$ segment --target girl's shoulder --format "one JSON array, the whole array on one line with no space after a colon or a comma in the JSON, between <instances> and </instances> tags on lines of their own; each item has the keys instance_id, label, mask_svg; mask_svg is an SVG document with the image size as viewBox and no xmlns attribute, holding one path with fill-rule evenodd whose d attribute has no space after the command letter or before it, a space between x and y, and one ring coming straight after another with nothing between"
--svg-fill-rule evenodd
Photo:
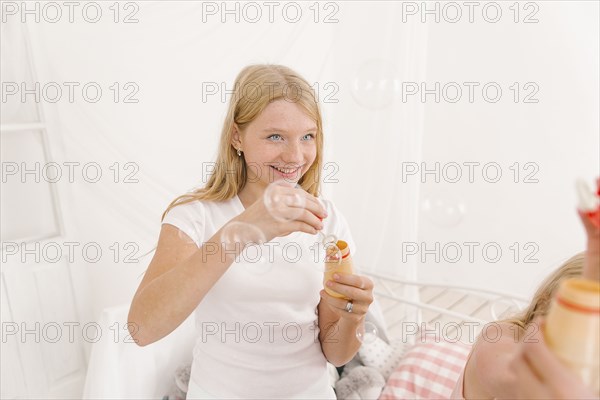
<instances>
[{"instance_id":1,"label":"girl's shoulder","mask_svg":"<svg viewBox=\"0 0 600 400\"><path fill-rule=\"evenodd\" d=\"M237 198L233 198L222 202L196 199L175 205L168 211L161 223L173 225L193 239L198 247L213 234L215 230L219 228L242 211L243 207Z\"/></svg>"},{"instance_id":2,"label":"girl's shoulder","mask_svg":"<svg viewBox=\"0 0 600 400\"><path fill-rule=\"evenodd\" d=\"M238 199L236 197L223 201L219 201L195 199L178 204L171 208L167 214L173 213L188 216L198 217L200 216L205 217L210 217L211 214L229 211L235 212L239 210L241 204Z\"/></svg>"}]
</instances>

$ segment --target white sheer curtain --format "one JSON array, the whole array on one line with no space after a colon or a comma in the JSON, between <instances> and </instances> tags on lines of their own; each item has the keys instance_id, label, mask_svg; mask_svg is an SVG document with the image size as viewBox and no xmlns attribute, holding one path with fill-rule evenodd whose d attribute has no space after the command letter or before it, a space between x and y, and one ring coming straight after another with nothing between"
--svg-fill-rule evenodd
<instances>
[{"instance_id":1,"label":"white sheer curtain","mask_svg":"<svg viewBox=\"0 0 600 400\"><path fill-rule=\"evenodd\" d=\"M400 81L423 78L425 34L423 25L397 24L401 5L387 2L374 3L367 8L363 2L338 3L336 7L313 9L302 3L302 19L292 24L274 14L274 23L269 23L265 14L258 23L234 22L234 16L208 15L200 2L140 3L135 15L139 22L124 25L105 17L95 24L33 24L31 29L40 82L76 82L73 104L66 99L46 105L52 140L64 160L85 164L93 161L101 165L105 178L96 183L80 182L68 186L65 195L74 228L81 237L106 244L135 242L138 256L153 247L157 238L160 214L173 197L201 183L208 162L213 162L224 113L234 77L248 63L265 62L286 64L302 73L318 90L325 118L327 167L323 172L328 181L323 192L334 199L348 220L358 245L357 262L363 268L397 273L414 278L415 265L402 265L393 257L397 242L415 239L418 186L401 186L398 178L400 160L419 160L422 106L400 104ZM107 263L89 269L94 284L94 316L103 308L128 301L149 259L145 257L139 264ZM102 88L102 97L95 103L85 100L82 88L87 84ZM385 15L383 22L376 25L367 22ZM114 13L104 5L107 17ZM115 184L116 169L120 175Z\"/></svg>"}]
</instances>

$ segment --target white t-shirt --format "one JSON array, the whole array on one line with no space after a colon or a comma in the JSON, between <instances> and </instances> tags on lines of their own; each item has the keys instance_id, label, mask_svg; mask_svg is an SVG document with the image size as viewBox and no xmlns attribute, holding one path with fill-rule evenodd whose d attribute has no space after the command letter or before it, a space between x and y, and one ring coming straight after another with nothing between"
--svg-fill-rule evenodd
<instances>
[{"instance_id":1,"label":"white t-shirt","mask_svg":"<svg viewBox=\"0 0 600 400\"><path fill-rule=\"evenodd\" d=\"M249 245L210 290L194 311L198 336L194 350L191 378L195 387L217 398L336 399L329 382L326 359L320 347L317 308L320 298L319 292L323 288L324 252L319 244L319 236L297 232L284 237L278 237L263 245ZM223 225L245 210L238 196L223 202L197 201L175 207L167 214L163 222L177 227L199 246L205 245ZM324 219L323 233L335 235L349 244L351 252L355 254L355 246L345 219L330 201L323 200L329 217ZM235 236L235 230L250 228L237 226L225 233L230 238Z\"/></svg>"}]
</instances>

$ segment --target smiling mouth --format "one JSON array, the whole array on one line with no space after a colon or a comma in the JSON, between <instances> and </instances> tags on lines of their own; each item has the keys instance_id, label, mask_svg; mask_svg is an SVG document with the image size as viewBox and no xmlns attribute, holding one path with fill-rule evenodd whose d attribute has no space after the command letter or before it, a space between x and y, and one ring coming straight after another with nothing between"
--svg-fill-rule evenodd
<instances>
[{"instance_id":1,"label":"smiling mouth","mask_svg":"<svg viewBox=\"0 0 600 400\"><path fill-rule=\"evenodd\" d=\"M299 166L295 168L282 168L271 165L270 167L284 175L293 175L300 171L301 171L302 167L300 166Z\"/></svg>"}]
</instances>

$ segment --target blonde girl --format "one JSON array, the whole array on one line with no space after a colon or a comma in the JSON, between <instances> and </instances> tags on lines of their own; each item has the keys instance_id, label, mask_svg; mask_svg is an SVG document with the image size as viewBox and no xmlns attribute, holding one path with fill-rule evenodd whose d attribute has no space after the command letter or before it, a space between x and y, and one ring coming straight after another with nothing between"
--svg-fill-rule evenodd
<instances>
[{"instance_id":1,"label":"blonde girl","mask_svg":"<svg viewBox=\"0 0 600 400\"><path fill-rule=\"evenodd\" d=\"M557 373L558 368L554 364L560 364L550 353L545 346L522 343L527 336L527 342L540 340L540 324L548 313L552 299L562 281L569 278L584 276L588 279L600 280L600 229L590 221L580 210L579 215L586 231L587 239L587 250L572 257L551 274L540 286L536 292L530 305L518 316L494 323L501 331L500 340L492 342L480 335L474 346L461 376L452 395L452 399L535 398L575 398L563 395L567 393L577 397L586 390L581 383L576 387L561 388L544 381L539 377L552 373L558 382L572 382L569 372ZM547 358L547 371L539 365L539 354ZM523 348L528 349L528 356L536 362L524 360ZM537 361L538 372L532 370Z\"/></svg>"},{"instance_id":2,"label":"blonde girl","mask_svg":"<svg viewBox=\"0 0 600 400\"><path fill-rule=\"evenodd\" d=\"M305 398L334 399L335 395L328 381L327 361L339 367L352 359L361 344L355 333L363 327L365 315L373 299L373 284L367 277L356 275L337 275L325 285L346 298L332 297L323 290L323 258L314 257L318 231L334 234L356 248L345 220L331 201L319 199L323 146L323 126L319 106L312 89L305 79L289 68L278 65L251 65L238 74L221 134L215 170L209 181L203 188L176 198L165 211L156 252L132 301L128 319L132 335L139 345L148 345L169 334L191 314L195 314L198 337L194 350L188 398ZM274 207L267 199L282 199ZM253 257L245 254L252 247Z\"/></svg>"}]
</instances>

